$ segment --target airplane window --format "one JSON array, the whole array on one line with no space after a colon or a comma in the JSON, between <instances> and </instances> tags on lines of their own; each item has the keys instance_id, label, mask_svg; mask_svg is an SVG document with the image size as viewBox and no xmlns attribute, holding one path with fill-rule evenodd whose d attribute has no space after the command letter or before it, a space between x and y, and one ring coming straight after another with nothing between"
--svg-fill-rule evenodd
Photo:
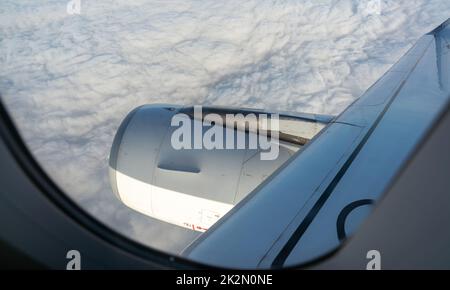
<instances>
[{"instance_id":1,"label":"airplane window","mask_svg":"<svg viewBox=\"0 0 450 290\"><path fill-rule=\"evenodd\" d=\"M359 178L365 178L364 174L344 162L343 157L361 162L358 157L376 136L374 129L367 135L359 125L347 126L345 120L330 128L334 120L399 60L421 36L430 31L450 15L450 4L443 1L400 1L370 8L349 0L332 6L330 1L279 2L241 1L106 1L62 0L24 1L4 0L0 2L0 99L6 106L28 147L45 171L77 204L106 225L120 233L154 249L213 265L231 267L271 267L296 265L324 254L315 239L324 239L326 252L354 232L371 211L381 189L373 196L355 196L351 201L330 193L339 190L353 191L346 178L350 172ZM249 235L260 236L242 260L209 253L214 245L244 241ZM301 221L312 212L301 214L302 205L313 208L314 192L308 185L313 183L329 197L320 207L336 217L330 222L322 209L313 214L310 225ZM374 119L373 129L384 124L371 110L365 117ZM264 251L269 254L252 263L246 258ZM245 231L243 227L254 228L257 220L265 225L254 232ZM295 178L289 175L298 162L303 162ZM285 230L291 233L281 245L277 243ZM375 99L373 107L384 100Z\"/></svg>"}]
</instances>

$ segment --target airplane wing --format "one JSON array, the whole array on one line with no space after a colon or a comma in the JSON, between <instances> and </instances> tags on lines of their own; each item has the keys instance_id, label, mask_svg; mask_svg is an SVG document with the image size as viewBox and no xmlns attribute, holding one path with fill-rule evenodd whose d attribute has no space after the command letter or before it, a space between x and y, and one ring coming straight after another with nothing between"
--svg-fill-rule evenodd
<instances>
[{"instance_id":1,"label":"airplane wing","mask_svg":"<svg viewBox=\"0 0 450 290\"><path fill-rule=\"evenodd\" d=\"M365 93L330 123L287 162L241 201L207 231L191 244L182 254L186 257L209 264L235 268L275 268L307 262L335 249L345 237L351 234L369 214L375 202L380 199L394 178L419 144L423 141L437 117L449 102L450 84L450 20L420 39L410 50Z\"/></svg>"}]
</instances>

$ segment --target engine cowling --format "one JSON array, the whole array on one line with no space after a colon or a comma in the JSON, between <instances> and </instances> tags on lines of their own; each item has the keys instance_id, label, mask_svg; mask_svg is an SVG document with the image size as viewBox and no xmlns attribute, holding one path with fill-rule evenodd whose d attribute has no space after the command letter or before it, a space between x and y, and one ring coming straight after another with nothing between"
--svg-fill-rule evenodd
<instances>
[{"instance_id":1,"label":"engine cowling","mask_svg":"<svg viewBox=\"0 0 450 290\"><path fill-rule=\"evenodd\" d=\"M260 116L263 112L255 110L250 111L209 107L203 109L200 115L196 115L195 108L170 105L145 105L135 109L124 119L117 132L111 150L109 162L111 186L117 197L127 206L148 216L197 231L205 231L223 216L292 156L306 142L325 125L303 120L296 120L297 125L303 122L302 130L304 137L277 130L278 139L266 137L274 144L278 145L278 156L272 160L262 160L261 155L263 150L259 148L238 148L226 149L226 144L233 135L232 144L237 145L238 135L249 144L252 138L260 138L262 133L272 135L274 130L266 126L262 128ZM180 123L191 123L188 129L193 136L200 131L202 141L207 136L211 137L211 128L223 134L223 148L205 148L204 144L199 148L195 148L195 137L190 138L191 148L180 148L179 144L174 146L174 141L180 141ZM228 124L225 116L231 114L242 114L245 118L249 113L256 114L256 119L247 119L247 124L236 122ZM281 119L281 125L287 128L292 128L291 119ZM208 116L215 116L215 121L207 120ZM212 140L217 141L217 133Z\"/></svg>"}]
</instances>

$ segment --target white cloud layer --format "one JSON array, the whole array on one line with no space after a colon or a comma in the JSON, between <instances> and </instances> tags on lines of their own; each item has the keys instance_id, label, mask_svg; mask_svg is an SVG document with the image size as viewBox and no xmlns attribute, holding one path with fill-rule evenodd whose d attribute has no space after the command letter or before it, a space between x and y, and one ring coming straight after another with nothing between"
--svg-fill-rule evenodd
<instances>
[{"instance_id":1,"label":"white cloud layer","mask_svg":"<svg viewBox=\"0 0 450 290\"><path fill-rule=\"evenodd\" d=\"M195 233L148 218L125 208L111 192L107 172L107 159L114 134L124 116L136 106L147 103L206 104L240 106L332 114L339 113L384 73L419 37L450 17L450 2L439 0L383 0L379 12L366 5L369 0L241 1L188 0L156 1L135 0L131 1L81 1L81 15L69 15L66 11L67 0L1 0L0 5L0 92L30 148L46 170L69 195L91 213L110 226L143 243L168 251L179 251L195 237Z\"/></svg>"}]
</instances>

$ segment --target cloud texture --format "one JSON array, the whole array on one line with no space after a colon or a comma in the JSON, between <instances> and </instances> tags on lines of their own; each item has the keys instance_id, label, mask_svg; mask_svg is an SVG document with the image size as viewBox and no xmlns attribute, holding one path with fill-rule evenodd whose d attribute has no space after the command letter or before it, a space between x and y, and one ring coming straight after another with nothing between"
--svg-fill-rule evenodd
<instances>
[{"instance_id":1,"label":"cloud texture","mask_svg":"<svg viewBox=\"0 0 450 290\"><path fill-rule=\"evenodd\" d=\"M141 215L123 206L111 192L107 173L108 155L114 134L124 116L136 106L147 103L206 104L238 106L333 114L339 113L383 74L419 37L450 17L450 2L439 0L382 0L380 12L368 10L366 1L346 0L265 1L257 0L241 1L185 0L81 1L81 15L69 15L66 11L67 0L1 0L0 5L0 92L29 147L46 170L66 192L89 212L110 226L143 243L166 251L177 252L184 248L197 234Z\"/></svg>"}]
</instances>

